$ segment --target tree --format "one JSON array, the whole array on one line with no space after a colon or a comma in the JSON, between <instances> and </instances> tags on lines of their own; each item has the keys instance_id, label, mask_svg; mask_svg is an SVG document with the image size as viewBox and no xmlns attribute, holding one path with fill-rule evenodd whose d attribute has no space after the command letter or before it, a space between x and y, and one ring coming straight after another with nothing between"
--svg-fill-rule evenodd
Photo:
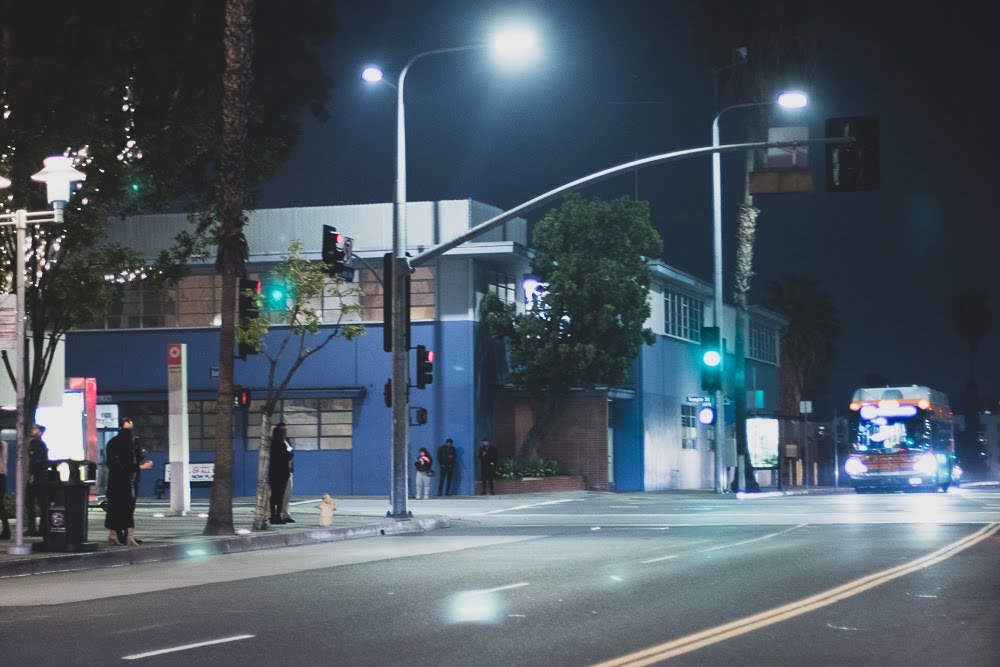
<instances>
[{"instance_id":1,"label":"tree","mask_svg":"<svg viewBox=\"0 0 1000 667\"><path fill-rule=\"evenodd\" d=\"M964 462L967 467L975 468L979 466L982 453L979 441L979 397L977 384L975 379L976 355L980 343L993 327L993 317L989 307L987 294L981 288L972 288L953 296L951 306L953 324L956 331L969 345L969 377L964 394L965 431L964 436L960 441Z\"/></svg>"},{"instance_id":2,"label":"tree","mask_svg":"<svg viewBox=\"0 0 1000 667\"><path fill-rule=\"evenodd\" d=\"M732 2L728 0L703 0L695 7L693 18L697 40L711 53L713 68L713 92L716 112L732 104L772 101L780 89L806 85L811 81L817 44L815 19L818 11L816 0L773 0L753 2ZM753 274L753 254L759 210L755 207L749 185L749 176L754 164L753 151L746 155L743 198L738 207L734 285L734 304L736 308L734 351L735 368L733 394L737 455L744 460L746 488L757 488L747 443L746 420L746 349L745 330L748 317L748 300ZM745 110L748 116L746 141L766 140L770 104Z\"/></svg>"},{"instance_id":3,"label":"tree","mask_svg":"<svg viewBox=\"0 0 1000 667\"><path fill-rule=\"evenodd\" d=\"M32 210L43 208L42 188L32 189L29 177L49 154L69 154L87 175L59 231L40 228L32 236L30 258L40 261L41 274L30 263L28 274L39 278L25 284L28 315L33 336L34 361L27 377L27 410L34 411L58 342L67 330L97 322L119 296L122 284L145 279L150 286L179 277L177 264L198 248L199 237L184 234L173 253L164 253L152 268L125 247L102 244L107 216L157 209L182 201L189 210L208 210L220 191L212 186L220 165L223 52L223 4L183 0L124 3L103 0L87 3L0 1L0 171L14 182L11 205ZM308 105L318 120L325 120L330 80L323 70L316 46L330 38L334 25L331 2L303 0L295 3L265 3L254 17L259 69L250 97L245 167L248 185L246 202L253 204L257 182L273 173L290 154L299 134L301 108ZM217 241L216 215L206 215L199 230L212 241ZM13 262L13 238L3 235L7 267Z\"/></svg>"},{"instance_id":4,"label":"tree","mask_svg":"<svg viewBox=\"0 0 1000 667\"><path fill-rule=\"evenodd\" d=\"M350 341L365 333L364 325L358 324L362 309L360 288L351 286L338 276L327 285L328 267L300 258L301 243L296 241L289 248L287 257L269 274L270 281L284 288L283 303L278 305L252 292L244 295L258 300L262 315L236 328L235 334L238 341L260 351L268 363L267 387L262 406L256 502L253 530L262 530L267 528L268 467L270 454L269 437L274 411L296 372L309 357L323 349L334 338L341 337ZM323 317L314 306L325 294L340 304L338 316L331 329L322 329ZM288 325L277 343L272 346L267 334L274 323ZM283 366L282 377L278 378L278 368L283 362L288 366ZM284 361L287 351L293 355L289 361Z\"/></svg>"},{"instance_id":5,"label":"tree","mask_svg":"<svg viewBox=\"0 0 1000 667\"><path fill-rule=\"evenodd\" d=\"M783 415L792 416L798 413L799 401L824 387L831 366L836 356L835 340L839 332L838 312L829 293L819 289L818 281L799 276L786 276L769 285L763 302L766 307L786 317L790 321L781 334L781 411Z\"/></svg>"},{"instance_id":6,"label":"tree","mask_svg":"<svg viewBox=\"0 0 1000 667\"><path fill-rule=\"evenodd\" d=\"M543 400L542 413L527 434L518 454L521 460L530 460L561 407L562 400L572 387L617 386L626 380L628 369L643 344L653 344L653 333L643 326L650 313L648 294L651 276L647 258L660 256L663 240L651 225L648 202L634 202L625 196L609 203L596 198L588 201L576 194L567 197L559 209L550 211L534 228L532 272L544 288L524 314L518 314L512 304L505 304L491 294L484 300L484 320L491 333L508 345L512 384Z\"/></svg>"}]
</instances>

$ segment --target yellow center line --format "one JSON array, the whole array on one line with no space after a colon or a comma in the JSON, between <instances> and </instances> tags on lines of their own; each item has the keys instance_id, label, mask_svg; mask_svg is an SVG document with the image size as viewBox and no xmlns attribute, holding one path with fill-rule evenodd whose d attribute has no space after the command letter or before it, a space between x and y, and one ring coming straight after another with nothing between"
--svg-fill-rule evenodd
<instances>
[{"instance_id":1,"label":"yellow center line","mask_svg":"<svg viewBox=\"0 0 1000 667\"><path fill-rule=\"evenodd\" d=\"M657 663L684 654L799 616L835 603L886 583L892 580L939 563L980 542L991 537L1000 530L1000 523L990 523L976 532L927 555L904 564L863 577L804 599L711 628L668 642L597 664L592 667L640 667Z\"/></svg>"}]
</instances>

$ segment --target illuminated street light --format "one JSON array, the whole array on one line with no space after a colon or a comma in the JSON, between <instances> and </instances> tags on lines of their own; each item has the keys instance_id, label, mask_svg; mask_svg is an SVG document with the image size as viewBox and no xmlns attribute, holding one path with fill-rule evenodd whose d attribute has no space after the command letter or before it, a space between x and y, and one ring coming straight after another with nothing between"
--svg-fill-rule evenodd
<instances>
[{"instance_id":1,"label":"illuminated street light","mask_svg":"<svg viewBox=\"0 0 1000 667\"><path fill-rule=\"evenodd\" d=\"M404 92L406 75L413 64L425 56L483 49L495 46L506 61L516 49L532 47L532 51L537 52L536 41L521 30L518 34L504 32L498 34L489 42L423 51L410 58L400 72L395 88L397 96L397 129L396 178L393 207L393 249L391 321L392 374L391 381L392 434L391 507L388 516L400 518L410 516L407 507L407 494L409 427L408 408L409 376L406 322L406 303L407 283L412 269L406 257L406 146ZM385 83L383 70L370 64L363 69L361 78L370 83Z\"/></svg>"},{"instance_id":2,"label":"illuminated street light","mask_svg":"<svg viewBox=\"0 0 1000 667\"><path fill-rule=\"evenodd\" d=\"M53 156L45 159L43 169L31 177L34 181L44 182L47 187L47 198L52 207L51 211L31 212L21 209L12 213L0 214L0 226L16 226L15 250L16 316L15 343L17 350L17 367L15 380L16 394L16 478L15 509L16 533L15 544L7 548L10 555L26 555L31 553L31 545L23 542L26 456L24 436L26 428L25 399L25 381L28 365L26 349L25 316L25 285L26 275L25 256L27 224L63 223L65 203L69 201L72 183L86 178L85 174L73 168L71 158L64 156ZM12 182L0 176L0 189L8 187ZM47 508L42 508L42 520L47 521Z\"/></svg>"},{"instance_id":3,"label":"illuminated street light","mask_svg":"<svg viewBox=\"0 0 1000 667\"><path fill-rule=\"evenodd\" d=\"M713 254L714 258L713 303L713 326L722 327L723 298L722 271L722 216L721 193L721 154L716 151L712 155L713 213ZM732 109L777 105L787 109L802 109L809 103L806 94L799 91L788 91L778 95L774 102L755 102L732 105L722 109L715 115L712 125L712 148L720 147L719 120L723 114ZM722 455L725 445L725 423L723 407L724 385L714 394L713 403L719 416L715 423L715 493L725 493L725 462ZM742 489L741 469L738 474L738 488Z\"/></svg>"}]
</instances>

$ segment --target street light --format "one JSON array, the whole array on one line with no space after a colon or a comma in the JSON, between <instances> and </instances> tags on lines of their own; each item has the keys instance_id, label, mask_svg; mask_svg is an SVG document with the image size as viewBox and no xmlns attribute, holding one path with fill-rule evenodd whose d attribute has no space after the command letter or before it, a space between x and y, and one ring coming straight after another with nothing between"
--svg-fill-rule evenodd
<instances>
[{"instance_id":1,"label":"street light","mask_svg":"<svg viewBox=\"0 0 1000 667\"><path fill-rule=\"evenodd\" d=\"M712 154L713 211L713 254L714 258L713 303L713 325L722 328L723 296L722 275L722 222L721 189L721 154L717 151ZM808 105L807 95L799 91L788 91L780 93L773 102L756 102L736 104L723 108L715 115L712 125L712 148L720 147L719 120L724 113L733 109L777 105L787 109L801 109ZM725 444L724 385L715 392L714 402L718 415L714 425L715 439L715 493L725 493L725 466L722 454ZM742 478L737 483L742 486Z\"/></svg>"},{"instance_id":2,"label":"street light","mask_svg":"<svg viewBox=\"0 0 1000 667\"><path fill-rule=\"evenodd\" d=\"M426 56L476 50L494 47L499 49L498 55L506 59L520 48L533 47L537 40L523 29L519 28L511 32L505 31L488 42L423 51L410 58L400 72L395 88L397 96L397 126L396 177L393 207L393 249L391 322L392 328L392 374L391 389L392 411L392 459L391 508L387 516L402 518L411 515L407 509L409 424L408 411L409 376L406 322L406 287L412 270L406 258L406 155L404 89L406 75L413 64ZM361 78L370 83L385 82L382 69L371 65L363 69Z\"/></svg>"},{"instance_id":3,"label":"street light","mask_svg":"<svg viewBox=\"0 0 1000 667\"><path fill-rule=\"evenodd\" d=\"M16 533L15 544L9 547L8 552L12 555L26 555L31 553L31 546L23 543L25 484L26 480L25 431L25 381L28 365L26 350L25 317L25 290L26 270L25 263L26 233L28 224L63 223L64 204L69 200L71 183L85 179L85 174L73 168L71 158L62 155L45 158L43 170L31 176L33 180L46 183L48 201L52 206L52 211L29 212L20 208L13 213L0 214L0 226L16 226L15 251L16 317L15 337L18 363L16 376L16 473L15 513ZM0 189L8 187L12 182L0 176ZM42 508L42 521L47 520L44 514L47 508Z\"/></svg>"}]
</instances>

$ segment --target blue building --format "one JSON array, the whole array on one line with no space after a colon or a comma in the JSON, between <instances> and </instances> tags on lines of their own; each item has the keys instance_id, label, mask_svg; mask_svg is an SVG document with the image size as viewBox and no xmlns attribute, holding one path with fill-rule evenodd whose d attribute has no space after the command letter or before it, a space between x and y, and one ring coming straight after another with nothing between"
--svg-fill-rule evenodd
<instances>
[{"instance_id":1,"label":"blue building","mask_svg":"<svg viewBox=\"0 0 1000 667\"><path fill-rule=\"evenodd\" d=\"M249 276L267 284L269 268L282 259L293 240L303 243L302 257L319 260L323 225L332 225L353 240L355 281L363 290L361 321L368 332L351 343L337 338L299 368L274 417L286 422L295 448L295 494L387 495L390 483L391 415L383 400L383 387L390 374L390 355L383 351L381 268L383 254L391 249L392 206L388 204L259 210L250 214L246 230L250 251ZM412 346L423 344L435 351L435 382L424 390L411 389L410 404L428 409L428 423L410 428L412 451L425 446L433 453L448 436L454 439L459 454L457 492L471 495L476 474L474 451L482 434L506 433L518 396L502 384L502 357L479 322L480 303L489 291L523 308L522 280L531 266L526 222L518 218L419 267L412 278ZM708 428L698 425L694 398L702 395L697 357L700 330L713 295L708 284L654 261L650 326L657 342L643 349L633 368L634 384L587 394L607 407L607 429L591 429L585 462L576 454L568 456L567 473L584 475L588 489L642 490L712 487L714 461ZM213 461L217 381L220 278L214 274L214 258L192 266L191 274L174 288L149 293L139 284L129 287L121 305L97 328L72 332L66 342L66 375L97 378L99 402L135 419L137 432L157 465L143 477L140 495L151 495L168 457L166 345L185 342L188 352L189 443L192 463ZM254 495L261 424L259 399L267 382L264 358L250 355L245 362L236 361L235 383L251 390L251 405L236 417L234 494ZM471 200L408 203L408 246L417 252L449 240L501 211ZM765 412L777 410L779 317L755 307L748 322L748 386L763 391ZM154 215L111 221L109 237L151 257L172 244L175 234L189 225L184 215ZM316 303L328 328L341 317L339 299ZM723 332L733 331L733 312L727 309ZM494 438L503 453L514 445ZM114 433L109 429L98 434L101 444ZM281 336L283 327L275 326L271 337Z\"/></svg>"}]
</instances>

